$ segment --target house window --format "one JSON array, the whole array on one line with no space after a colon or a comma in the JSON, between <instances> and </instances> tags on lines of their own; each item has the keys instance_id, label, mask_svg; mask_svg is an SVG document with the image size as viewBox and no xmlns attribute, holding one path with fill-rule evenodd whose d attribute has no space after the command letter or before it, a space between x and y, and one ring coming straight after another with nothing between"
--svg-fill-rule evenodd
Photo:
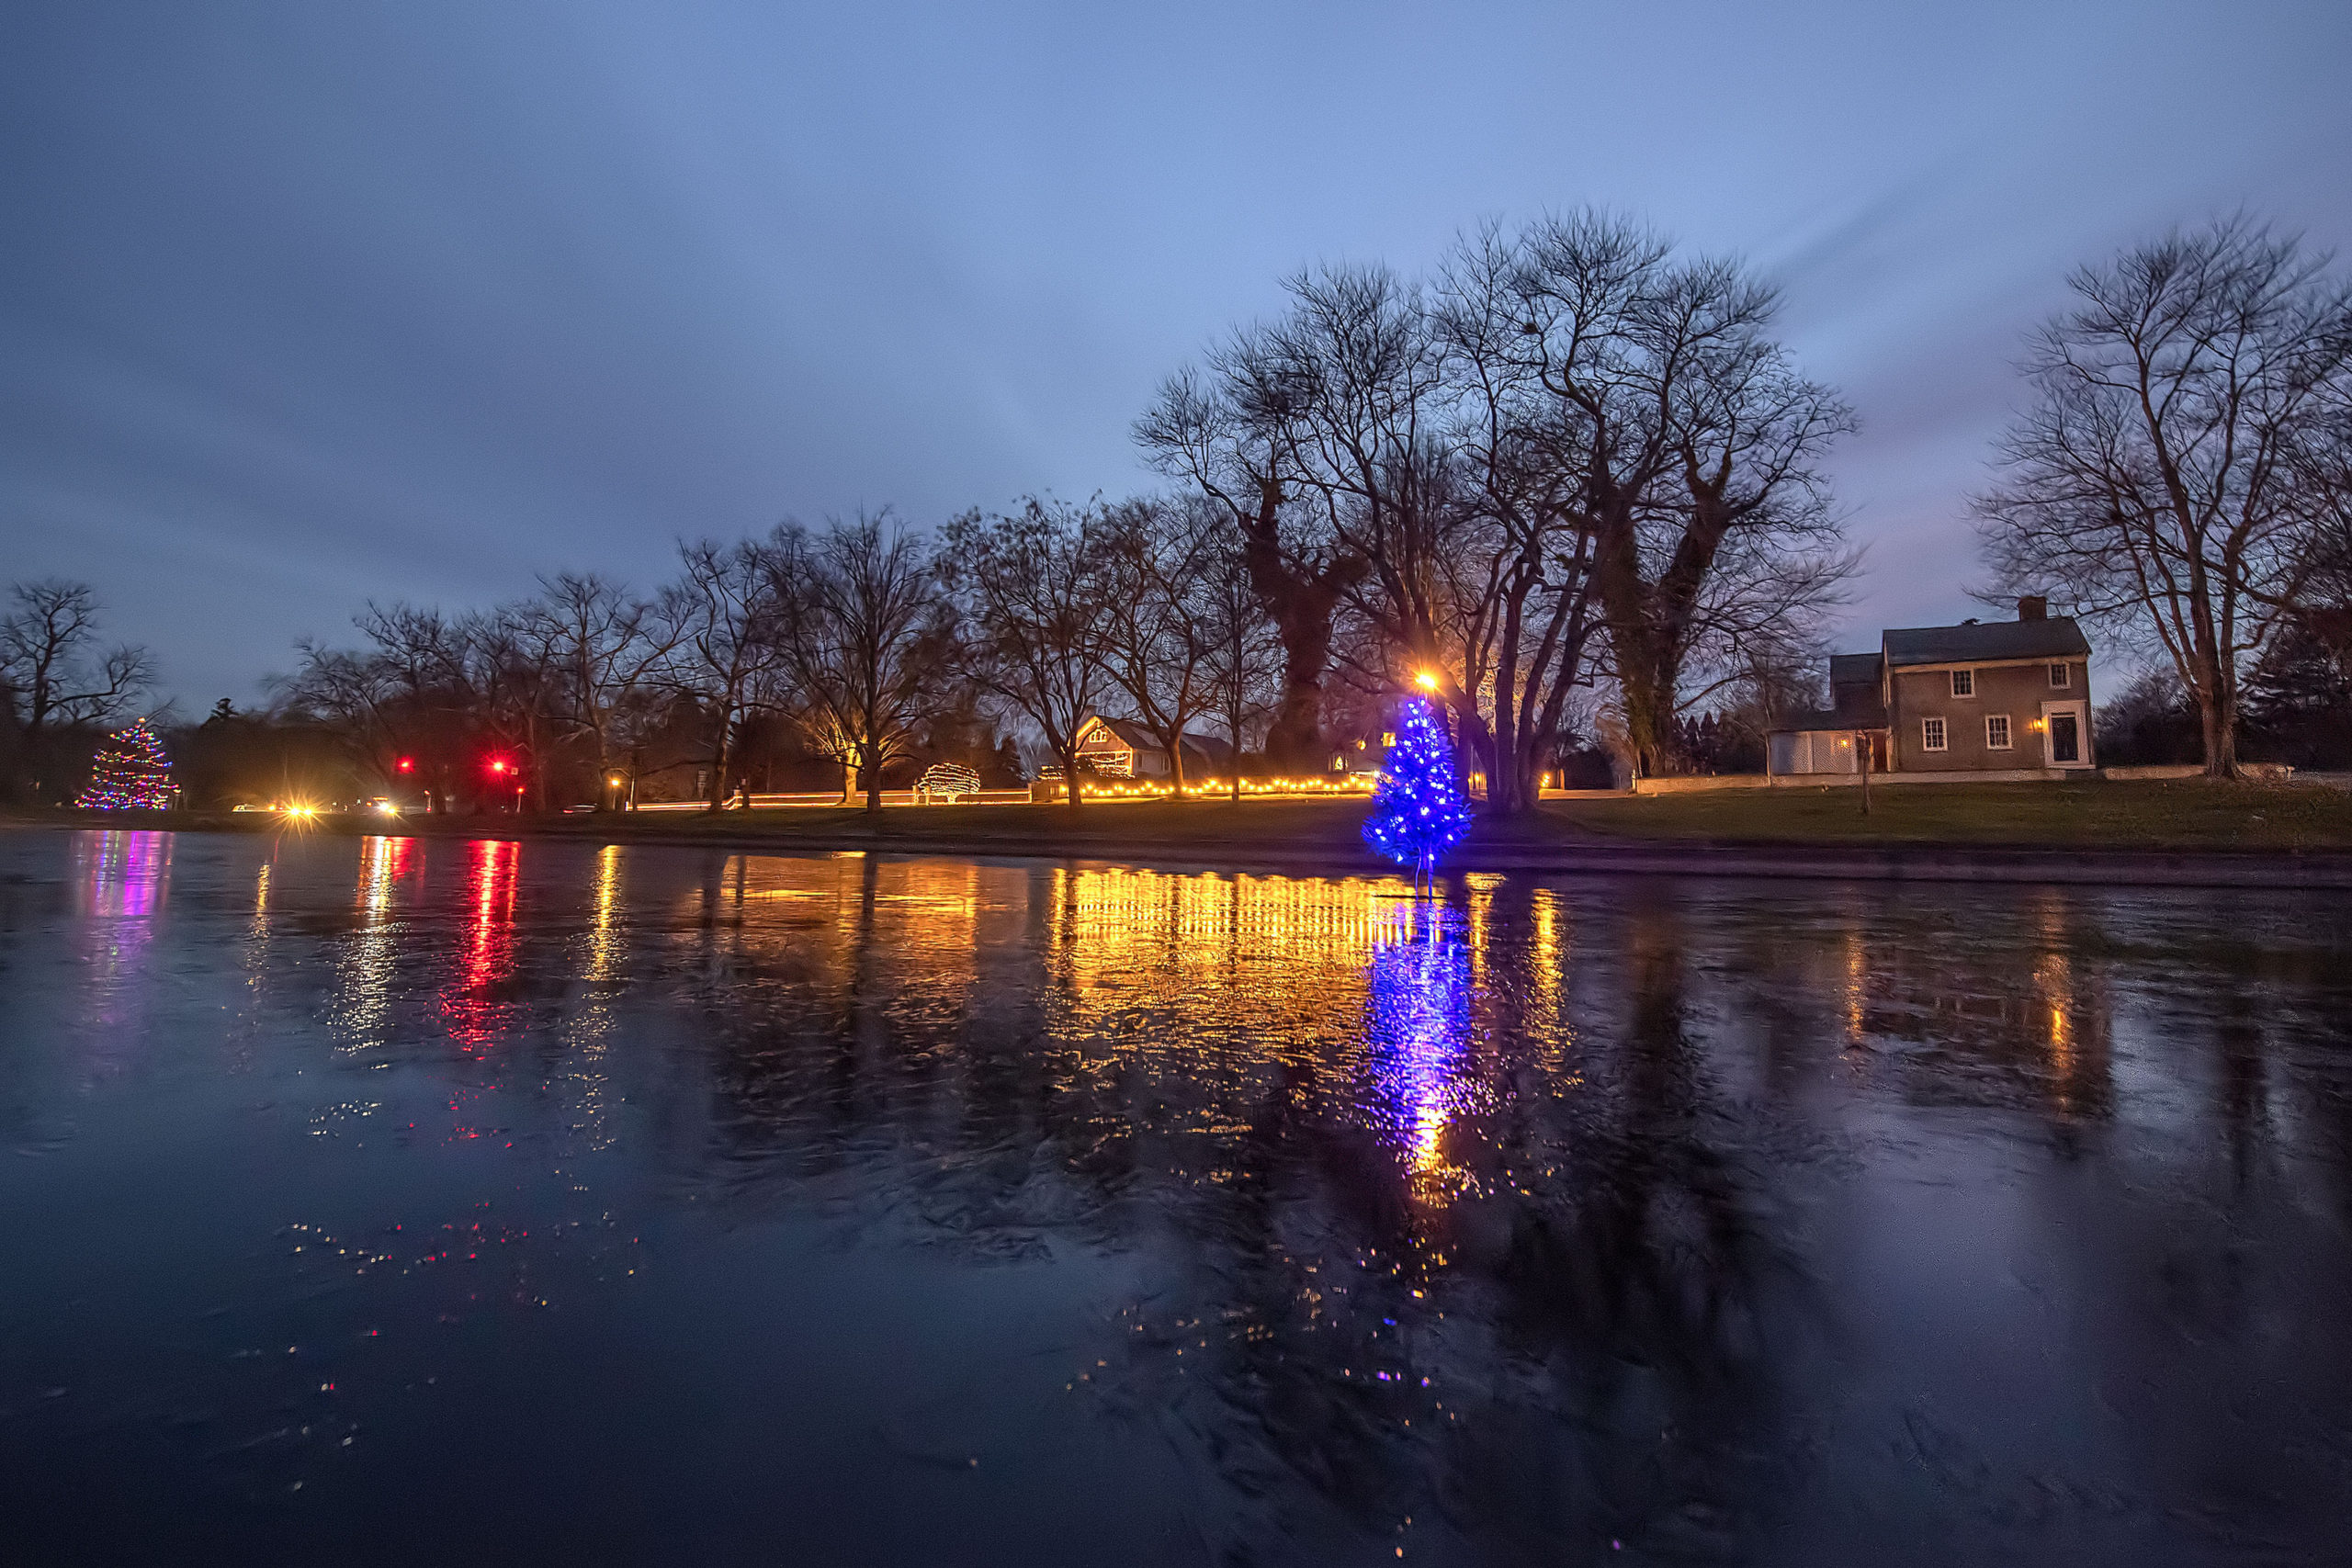
<instances>
[{"instance_id":1,"label":"house window","mask_svg":"<svg viewBox=\"0 0 2352 1568\"><path fill-rule=\"evenodd\" d=\"M2007 715L1988 715L1985 721L1986 743L1989 750L2009 750L2012 744L2010 717Z\"/></svg>"},{"instance_id":2,"label":"house window","mask_svg":"<svg viewBox=\"0 0 2352 1568\"><path fill-rule=\"evenodd\" d=\"M1973 696L1973 672L1970 670L1954 670L1950 672L1951 694L1957 699Z\"/></svg>"},{"instance_id":3,"label":"house window","mask_svg":"<svg viewBox=\"0 0 2352 1568\"><path fill-rule=\"evenodd\" d=\"M2069 689L2071 682L2070 666L2063 662L2054 662L2049 665L2048 675L2050 687L2054 690Z\"/></svg>"},{"instance_id":4,"label":"house window","mask_svg":"<svg viewBox=\"0 0 2352 1568\"><path fill-rule=\"evenodd\" d=\"M1923 720L1922 742L1924 750L1933 752L1941 752L1947 750L1946 721L1940 717L1930 717Z\"/></svg>"}]
</instances>

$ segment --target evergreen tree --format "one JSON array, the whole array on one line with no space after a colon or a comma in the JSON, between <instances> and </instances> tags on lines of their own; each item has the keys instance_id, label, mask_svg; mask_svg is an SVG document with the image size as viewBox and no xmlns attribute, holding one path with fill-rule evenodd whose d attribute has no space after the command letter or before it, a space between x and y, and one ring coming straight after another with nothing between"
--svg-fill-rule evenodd
<instances>
[{"instance_id":1,"label":"evergreen tree","mask_svg":"<svg viewBox=\"0 0 2352 1568\"><path fill-rule=\"evenodd\" d=\"M1416 870L1417 875L1427 872L1467 833L1472 812L1458 783L1451 742L1430 701L1410 696L1398 708L1395 743L1387 748L1371 812L1363 827L1363 840L1376 852Z\"/></svg>"},{"instance_id":2,"label":"evergreen tree","mask_svg":"<svg viewBox=\"0 0 2352 1568\"><path fill-rule=\"evenodd\" d=\"M172 806L177 792L172 782L170 763L161 741L143 716L126 728L112 735L93 760L91 781L74 803L83 809L164 809Z\"/></svg>"},{"instance_id":3,"label":"evergreen tree","mask_svg":"<svg viewBox=\"0 0 2352 1568\"><path fill-rule=\"evenodd\" d=\"M2339 768L2352 761L2352 673L2311 620L2299 615L2283 626L2244 687L2244 708L2253 746L2274 760L2306 768Z\"/></svg>"}]
</instances>

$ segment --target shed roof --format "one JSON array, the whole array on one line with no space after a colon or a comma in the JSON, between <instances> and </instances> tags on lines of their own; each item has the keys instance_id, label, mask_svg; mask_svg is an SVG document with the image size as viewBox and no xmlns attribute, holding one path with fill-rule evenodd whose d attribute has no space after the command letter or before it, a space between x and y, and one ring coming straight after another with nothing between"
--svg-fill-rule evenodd
<instances>
[{"instance_id":1,"label":"shed roof","mask_svg":"<svg viewBox=\"0 0 2352 1568\"><path fill-rule=\"evenodd\" d=\"M1771 733L1830 730L1884 729L1888 723L1884 707L1874 690L1866 693L1849 687L1849 697L1828 709L1811 709L1788 714Z\"/></svg>"},{"instance_id":2,"label":"shed roof","mask_svg":"<svg viewBox=\"0 0 2352 1568\"><path fill-rule=\"evenodd\" d=\"M2052 618L2041 620L2004 621L1937 627L1889 629L1883 634L1883 648L1888 662L1894 666L1928 665L1987 660L2088 657L2089 643L2072 619Z\"/></svg>"}]
</instances>

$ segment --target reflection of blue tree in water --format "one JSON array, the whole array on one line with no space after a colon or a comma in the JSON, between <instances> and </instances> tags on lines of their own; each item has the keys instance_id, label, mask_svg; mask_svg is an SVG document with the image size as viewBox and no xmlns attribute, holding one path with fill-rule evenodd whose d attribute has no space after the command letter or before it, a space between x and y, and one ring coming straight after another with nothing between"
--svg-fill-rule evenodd
<instances>
[{"instance_id":1,"label":"reflection of blue tree in water","mask_svg":"<svg viewBox=\"0 0 2352 1568\"><path fill-rule=\"evenodd\" d=\"M1387 1115L1382 1133L1403 1152L1416 1179L1432 1176L1442 1168L1441 1139L1445 1126L1465 1108L1461 1101L1469 1089L1461 1073L1471 1020L1471 976L1458 914L1441 906L1417 905L1406 911L1402 928L1373 955L1368 970L1367 1043L1379 1106Z\"/></svg>"},{"instance_id":2,"label":"reflection of blue tree in water","mask_svg":"<svg viewBox=\"0 0 2352 1568\"><path fill-rule=\"evenodd\" d=\"M1372 1539L1507 1561L1569 1534L1668 1548L1752 1540L1787 1488L1774 1463L1775 1380L1759 1349L1765 1322L1785 1329L1792 1309L1747 1213L1755 1127L1723 1112L1684 1027L1683 979L1672 931L1641 929L1627 952L1587 944L1627 987L1606 990L1571 1038L1544 1001L1566 985L1563 955L1537 937L1531 884L1436 901L1384 900L1353 963L1303 943L1282 953L1279 987L1301 1004L1290 1016L1249 1011L1271 971L1250 962L1281 927L1314 925L1293 884L1255 890L1268 913L1217 925L1212 905L1139 897L1081 925L1078 883L1000 889L1009 915L1056 904L1075 944L1115 945L1118 959L1081 971L1015 921L950 990L921 987L922 938L888 878L920 874L870 864L841 884L833 915L760 940L747 928L707 928L724 962L705 961L725 1137L742 1173L729 1202L821 1195L850 1227L918 1235L982 1258L1041 1260L1073 1244L1137 1259L1151 1283L1073 1359L1068 1391L1118 1424L1152 1430L1227 1487L1203 1496L1195 1524L1224 1562L1329 1561ZM1332 883L1327 900L1378 897L1365 886Z\"/></svg>"}]
</instances>

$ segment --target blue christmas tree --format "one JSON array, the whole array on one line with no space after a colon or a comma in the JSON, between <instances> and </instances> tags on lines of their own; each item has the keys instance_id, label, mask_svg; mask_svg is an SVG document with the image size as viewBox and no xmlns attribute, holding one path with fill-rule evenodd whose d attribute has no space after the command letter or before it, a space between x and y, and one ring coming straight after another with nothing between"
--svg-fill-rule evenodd
<instances>
[{"instance_id":1,"label":"blue christmas tree","mask_svg":"<svg viewBox=\"0 0 2352 1568\"><path fill-rule=\"evenodd\" d=\"M1399 707L1395 742L1388 747L1371 811L1363 827L1363 840L1375 852L1425 874L1468 832L1472 815L1456 776L1451 743L1430 701L1408 696Z\"/></svg>"}]
</instances>

